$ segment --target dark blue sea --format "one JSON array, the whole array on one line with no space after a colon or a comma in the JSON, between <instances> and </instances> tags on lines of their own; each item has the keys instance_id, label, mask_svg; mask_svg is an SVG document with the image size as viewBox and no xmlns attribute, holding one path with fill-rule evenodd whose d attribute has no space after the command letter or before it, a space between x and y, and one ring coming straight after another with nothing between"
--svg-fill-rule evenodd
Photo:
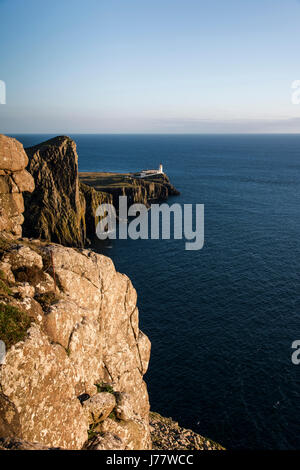
<instances>
[{"instance_id":1,"label":"dark blue sea","mask_svg":"<svg viewBox=\"0 0 300 470\"><path fill-rule=\"evenodd\" d=\"M182 196L170 198L169 203L201 203L205 205L205 245L201 251L186 251L182 240L163 240L113 241L104 247L95 247L112 258L118 270L128 274L137 290L141 329L152 339L152 353L150 366L146 376L152 409L179 421L182 426L190 428L232 449L293 449L300 448L300 367L291 363L291 343L300 337L300 135L71 135L77 141L80 171L107 171L126 172L155 167L161 162L172 183L180 190ZM33 145L52 136L18 135L24 146Z\"/></svg>"}]
</instances>

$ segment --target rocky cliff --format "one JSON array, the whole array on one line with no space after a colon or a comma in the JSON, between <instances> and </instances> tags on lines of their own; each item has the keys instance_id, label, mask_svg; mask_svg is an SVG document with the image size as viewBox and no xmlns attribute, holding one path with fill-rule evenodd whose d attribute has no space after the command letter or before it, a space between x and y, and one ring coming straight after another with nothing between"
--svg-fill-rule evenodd
<instances>
[{"instance_id":1,"label":"rocky cliff","mask_svg":"<svg viewBox=\"0 0 300 470\"><path fill-rule=\"evenodd\" d=\"M16 240L2 240L0 268L1 277L0 304L0 338L8 346L5 362L0 368L0 438L15 437L53 447L76 449L84 447L88 449L146 449L151 447L149 428L149 404L147 390L143 377L147 369L150 355L150 341L139 329L136 292L127 276L117 273L110 259L87 250L77 250L53 244L42 244L39 240Z\"/></svg>"},{"instance_id":2,"label":"rocky cliff","mask_svg":"<svg viewBox=\"0 0 300 470\"><path fill-rule=\"evenodd\" d=\"M136 203L141 203L149 207L151 203L155 203L166 200L171 196L176 196L180 194L178 190L171 184L169 178L164 174L154 176L142 179L138 178L131 174L107 173L92 172L90 173L79 173L79 177L81 182L105 194L109 194L112 196L114 205L118 210L119 200L119 196L127 196L129 205Z\"/></svg>"},{"instance_id":3,"label":"rocky cliff","mask_svg":"<svg viewBox=\"0 0 300 470\"><path fill-rule=\"evenodd\" d=\"M23 191L34 191L34 181L26 170L27 158L21 143L0 135L0 339L6 346L5 360L0 356L0 449L54 449L117 450L150 449L153 441L154 449L196 449L221 448L210 441L180 427L171 420L149 412L148 392L143 377L148 367L150 355L150 340L140 331L136 291L127 275L118 273L109 258L81 248L71 248L38 239L20 238L22 230ZM113 201L114 193L99 192L78 182L76 151L72 140L63 136L28 150L31 173L35 176L36 189L27 199L26 221L27 231L31 227L39 237L83 243L88 212L91 227L95 222L94 213L99 203ZM164 189L148 188L146 193L138 193L145 185L138 183L132 199L143 197L162 197Z\"/></svg>"},{"instance_id":4,"label":"rocky cliff","mask_svg":"<svg viewBox=\"0 0 300 470\"><path fill-rule=\"evenodd\" d=\"M26 149L29 160L28 170L34 178L35 184L35 189L32 194L25 197L25 219L23 230L25 235L73 246L83 246L86 238L85 213L86 208L85 201L80 192L78 177L78 159L75 142L68 137L60 136L33 147Z\"/></svg>"},{"instance_id":5,"label":"rocky cliff","mask_svg":"<svg viewBox=\"0 0 300 470\"><path fill-rule=\"evenodd\" d=\"M22 210L23 190L33 190L33 179L24 169L28 161L22 146L17 141L1 136L0 143L1 224L0 237L0 338L7 347L5 362L0 367L0 437L4 446L13 446L12 442L37 442L41 445L71 449L147 449L151 447L149 427L149 404L147 390L143 377L147 369L150 355L150 341L139 329L136 292L127 276L117 273L110 259L87 250L69 248L33 239L20 238L22 218L11 221L15 213L7 208L17 200ZM35 177L36 187L26 213L38 235L49 236L48 228L58 238L81 241L83 209L87 205L92 211L101 199L92 188L79 188L74 142L64 136L29 150L31 172ZM84 204L81 196L84 192Z\"/></svg>"},{"instance_id":6,"label":"rocky cliff","mask_svg":"<svg viewBox=\"0 0 300 470\"><path fill-rule=\"evenodd\" d=\"M136 178L130 175L103 173L84 173L80 175L80 183L78 172L78 158L75 141L65 136L59 136L30 148L25 149L29 160L28 170L35 180L35 189L32 194L25 195L25 219L23 230L24 236L39 238L69 246L83 247L89 239L95 236L95 228L98 221L95 214L98 206L103 203L113 204L118 210L119 196L126 195L129 203L143 203L148 206L151 202L165 200L171 195L179 194L177 190L171 185L167 176L163 175L145 180Z\"/></svg>"},{"instance_id":7,"label":"rocky cliff","mask_svg":"<svg viewBox=\"0 0 300 470\"><path fill-rule=\"evenodd\" d=\"M23 215L24 209L23 192L26 191L32 192L34 189L34 181L31 175L25 169L28 163L28 158L21 143L13 139L0 134L0 231L10 233L17 236L21 236L22 232L22 224L24 219Z\"/></svg>"}]
</instances>

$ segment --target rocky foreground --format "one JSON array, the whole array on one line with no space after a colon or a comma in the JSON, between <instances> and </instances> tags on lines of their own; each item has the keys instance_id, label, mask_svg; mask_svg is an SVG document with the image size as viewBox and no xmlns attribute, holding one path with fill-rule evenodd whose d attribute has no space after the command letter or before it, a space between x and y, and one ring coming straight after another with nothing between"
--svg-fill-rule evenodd
<instances>
[{"instance_id":1,"label":"rocky foreground","mask_svg":"<svg viewBox=\"0 0 300 470\"><path fill-rule=\"evenodd\" d=\"M0 238L0 338L6 344L7 350L4 364L0 366L0 437L15 437L49 446L71 449L91 448L100 449L115 447L122 449L149 449L151 445L149 426L149 404L147 388L143 378L148 366L150 354L150 341L139 329L138 322L137 295L128 277L116 271L110 259L87 250L77 250L53 244L42 243L38 240Z\"/></svg>"}]
</instances>

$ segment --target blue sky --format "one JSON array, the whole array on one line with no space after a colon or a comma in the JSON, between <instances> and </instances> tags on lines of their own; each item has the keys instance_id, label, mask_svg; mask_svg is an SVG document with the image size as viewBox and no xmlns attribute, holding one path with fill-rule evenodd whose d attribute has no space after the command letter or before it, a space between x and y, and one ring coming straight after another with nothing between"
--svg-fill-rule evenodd
<instances>
[{"instance_id":1,"label":"blue sky","mask_svg":"<svg viewBox=\"0 0 300 470\"><path fill-rule=\"evenodd\" d=\"M0 80L5 81L7 90L7 105L0 105L0 132L9 133L31 132L36 133L128 133L142 132L149 133L270 132L300 132L300 107L291 103L291 83L300 78L299 46L300 42L300 0L84 0L0 0Z\"/></svg>"}]
</instances>

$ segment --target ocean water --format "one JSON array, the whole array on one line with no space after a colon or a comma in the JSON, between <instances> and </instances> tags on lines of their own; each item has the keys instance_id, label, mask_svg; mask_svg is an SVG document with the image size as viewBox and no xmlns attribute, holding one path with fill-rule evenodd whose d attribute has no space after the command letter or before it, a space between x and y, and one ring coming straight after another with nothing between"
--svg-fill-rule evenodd
<instances>
[{"instance_id":1,"label":"ocean water","mask_svg":"<svg viewBox=\"0 0 300 470\"><path fill-rule=\"evenodd\" d=\"M128 274L137 290L141 329L151 338L152 352L149 370L146 376L152 409L177 420L183 425L211 438L232 449L293 449L300 448L299 420L300 416L300 367L291 363L291 343L300 337L300 135L108 135L71 135L77 141L80 171L111 171L124 172L156 167L161 161L172 182L181 192L181 196L170 198L169 203L201 203L205 205L205 245L201 251L184 251L184 241L164 240L113 241L105 245L95 242L93 248L113 258L118 270ZM18 135L18 139L27 147L52 136Z\"/></svg>"}]
</instances>

